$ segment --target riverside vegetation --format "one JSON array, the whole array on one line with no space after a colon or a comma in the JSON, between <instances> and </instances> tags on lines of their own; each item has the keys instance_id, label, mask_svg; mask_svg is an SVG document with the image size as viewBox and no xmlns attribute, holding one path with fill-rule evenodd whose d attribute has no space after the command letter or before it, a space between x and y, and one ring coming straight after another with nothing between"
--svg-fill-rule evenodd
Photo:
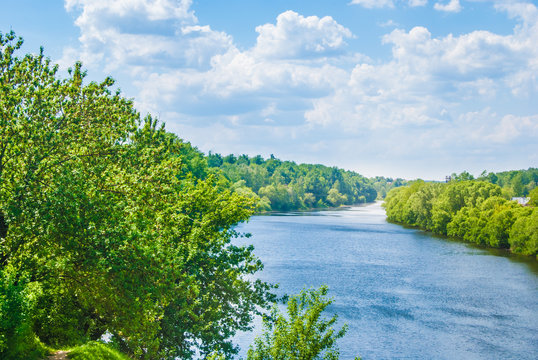
<instances>
[{"instance_id":1,"label":"riverside vegetation","mask_svg":"<svg viewBox=\"0 0 538 360\"><path fill-rule=\"evenodd\" d=\"M207 158L208 165L212 169L219 169L223 175L229 182L232 190L255 201L258 211L285 211L318 208L334 207L371 202L383 197L392 188L407 184L403 179L395 179L380 177L369 179L355 172L322 165L300 164L289 161L282 161L272 156L268 159L264 159L260 155L252 157L245 155L236 156L232 154L224 156L210 152Z\"/></svg>"},{"instance_id":2,"label":"riverside vegetation","mask_svg":"<svg viewBox=\"0 0 538 360\"><path fill-rule=\"evenodd\" d=\"M527 170L490 174L483 173L479 179L475 180L466 172L456 176L448 183L428 183L420 180L412 183L408 186L397 188L390 191L384 203L388 219L394 222L424 229L440 235L444 235L471 243L494 248L509 249L513 252L538 258L538 189L535 185L538 181L538 170L532 168ZM531 198L528 206L522 206L515 201L510 201L511 195L527 195ZM502 187L492 182L501 182Z\"/></svg>"},{"instance_id":3,"label":"riverside vegetation","mask_svg":"<svg viewBox=\"0 0 538 360\"><path fill-rule=\"evenodd\" d=\"M108 78L101 82L84 83L86 74L79 63L69 70L66 79L59 78L57 68L42 53L17 56L23 41L11 32L0 36L0 358L5 359L38 359L55 349L79 346L69 353L75 359L90 359L100 355L112 358L122 358L121 353L133 358L146 359L231 358L238 350L230 340L237 331L249 330L254 315L269 315L277 298L272 292L273 286L252 277L264 266L254 255L252 246L234 246L232 239L241 235L234 226L252 216L259 201L228 180L221 170L207 166L207 158L189 144L170 133L151 116L142 119L131 101L112 89L114 81ZM250 350L247 358L338 359L338 352L335 342L346 331L333 329L335 318L325 320L321 313L331 301L322 290L306 290L289 301L289 323L284 315L266 316L267 332ZM361 184L362 178L356 178L365 190L342 202L375 198L375 190ZM314 201L331 201L330 190ZM112 340L107 344L95 343L105 335ZM301 334L302 342L296 343L293 335ZM343 190L347 183L339 182Z\"/></svg>"},{"instance_id":4,"label":"riverside vegetation","mask_svg":"<svg viewBox=\"0 0 538 360\"><path fill-rule=\"evenodd\" d=\"M78 62L62 80L56 67L42 54L17 56L23 41L12 32L0 35L0 359L38 359L58 348L71 348L69 356L76 359L111 358L165 359L202 357L225 360L238 352L231 340L237 331L250 330L254 315L263 315L265 331L252 345L246 359L338 359L336 340L345 334L346 328L334 329L336 317L324 318L323 313L331 302L325 287L305 290L289 299L286 315L278 311L272 285L254 278L263 265L253 254L253 246L235 246L231 240L241 235L234 227L256 212L321 208L374 201L388 193L387 212L392 220L423 227L434 212L432 231L460 229L470 228L458 211L466 207L474 216L483 206L491 212L475 218L488 224L490 215L496 219L480 239L527 254L536 254L536 214L534 208L520 208L500 197L530 193L534 202L535 191L527 173L484 174L487 180L504 186L465 181L447 185L416 182L407 187L404 180L379 177L368 179L356 173L322 165L298 164L280 159L203 153L169 132L151 116L142 119L130 100L113 90L114 80L107 78L101 82L84 83L86 74ZM463 191L460 206L445 198ZM111 341L107 344L98 341L106 334ZM474 200L468 200L476 190L481 195ZM449 225L460 217L462 226ZM451 191L437 199L445 187ZM472 185L475 190L461 190Z\"/></svg>"}]
</instances>

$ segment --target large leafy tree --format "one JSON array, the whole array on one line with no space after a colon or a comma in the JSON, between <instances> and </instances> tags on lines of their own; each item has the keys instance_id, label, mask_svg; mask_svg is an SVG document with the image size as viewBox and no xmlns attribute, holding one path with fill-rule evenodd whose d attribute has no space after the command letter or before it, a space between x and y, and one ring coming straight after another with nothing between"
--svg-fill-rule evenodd
<instances>
[{"instance_id":1,"label":"large leafy tree","mask_svg":"<svg viewBox=\"0 0 538 360\"><path fill-rule=\"evenodd\" d=\"M37 55L15 56L22 43L13 32L0 36L0 266L40 289L31 323L33 330L44 342L52 344L70 344L98 338L107 330L121 349L139 358L190 358L197 349L202 355L217 350L229 355L236 352L229 339L238 330L247 330L254 313L265 307L272 298L269 285L247 277L262 268L260 261L253 256L251 247L238 247L231 244L231 239L238 235L232 226L252 215L252 201L219 187L217 177L208 175L206 163L190 146L166 131L151 116L141 120L131 101L112 91L113 80L109 78L100 83L84 83L85 74L77 62L65 80L58 77L57 70L41 52ZM18 280L10 276L15 287Z\"/></svg>"}]
</instances>

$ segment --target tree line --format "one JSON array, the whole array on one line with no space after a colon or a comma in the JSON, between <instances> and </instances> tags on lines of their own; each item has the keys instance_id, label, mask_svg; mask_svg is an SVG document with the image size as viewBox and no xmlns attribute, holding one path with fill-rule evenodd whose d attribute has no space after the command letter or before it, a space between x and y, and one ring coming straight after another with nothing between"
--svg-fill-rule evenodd
<instances>
[{"instance_id":1,"label":"tree line","mask_svg":"<svg viewBox=\"0 0 538 360\"><path fill-rule=\"evenodd\" d=\"M194 147L169 132L152 116L141 118L131 101L113 89L114 82L111 78L85 84L86 74L79 62L69 69L67 78L58 77L58 68L42 53L17 56L23 41L12 32L0 35L0 359L38 359L54 348L73 346L99 340L106 334L111 340L109 345L132 358L147 359L189 359L195 357L231 358L238 350L231 340L235 332L250 330L254 315L268 315L278 298L273 294L274 286L256 279L254 275L264 266L249 246L236 246L231 240L242 235L234 229L237 224L248 219L256 211L257 202L233 186L221 172L208 166L206 157ZM267 354L293 359L339 358L335 341L346 331L333 331L334 319L326 320L319 314L331 303L324 290L306 290L288 303L296 310L288 321L282 314L276 319L266 316L267 334L253 345L248 359L267 358ZM275 342L287 337L284 324L288 324L304 339L301 347L289 339L284 344ZM312 327L307 331L296 328L308 320ZM106 350L90 345L90 349Z\"/></svg>"},{"instance_id":2,"label":"tree line","mask_svg":"<svg viewBox=\"0 0 538 360\"><path fill-rule=\"evenodd\" d=\"M475 179L485 181L498 185L502 190L502 196L506 198L519 197L527 197L530 193L538 184L538 168L530 168L526 170L516 170L497 172L498 173L483 171L480 176ZM457 181L466 180L475 180L474 176L466 171L459 174L452 174L451 178Z\"/></svg>"},{"instance_id":3,"label":"tree line","mask_svg":"<svg viewBox=\"0 0 538 360\"><path fill-rule=\"evenodd\" d=\"M511 194L497 184L490 182L492 178L489 174L477 180L470 180L467 172L456 176L448 183L425 182L421 180L414 181L410 185L391 190L385 200L384 206L389 220L398 223L421 228L437 234L444 235L480 245L495 248L509 249L515 253L537 257L538 253L538 188L534 188L529 191L530 201L529 206L523 206L510 199ZM511 187L519 187L514 179L536 174L536 169L502 173L495 179L512 179L504 183Z\"/></svg>"},{"instance_id":4,"label":"tree line","mask_svg":"<svg viewBox=\"0 0 538 360\"><path fill-rule=\"evenodd\" d=\"M291 161L283 161L271 155L267 160L260 155L250 157L244 154L237 156L232 154L224 156L220 154L208 152L207 162L210 169L219 169L230 183L230 187L236 192L251 198L256 202L258 211L283 211L318 208L334 207L375 201L379 197L383 197L391 188L403 185L405 180L380 177L369 179L355 172L317 164L297 164Z\"/></svg>"}]
</instances>

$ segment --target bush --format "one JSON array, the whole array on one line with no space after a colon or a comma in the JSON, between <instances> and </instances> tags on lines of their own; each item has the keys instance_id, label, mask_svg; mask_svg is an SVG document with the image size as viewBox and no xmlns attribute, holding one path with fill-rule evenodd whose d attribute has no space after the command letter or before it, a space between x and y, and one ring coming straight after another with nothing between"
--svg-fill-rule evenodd
<instances>
[{"instance_id":1,"label":"bush","mask_svg":"<svg viewBox=\"0 0 538 360\"><path fill-rule=\"evenodd\" d=\"M70 351L67 358L74 360L128 360L129 358L116 350L111 348L105 344L97 342L89 342Z\"/></svg>"},{"instance_id":2,"label":"bush","mask_svg":"<svg viewBox=\"0 0 538 360\"><path fill-rule=\"evenodd\" d=\"M328 289L325 285L317 290L303 290L299 295L291 297L287 305L287 317L275 306L270 316L264 319L265 333L256 338L248 351L247 360L299 360L331 359L335 360L339 358L339 351L335 341L344 336L347 330L347 325L336 331L333 327L337 320L337 314L327 320L321 316L323 311L333 302L326 297Z\"/></svg>"},{"instance_id":3,"label":"bush","mask_svg":"<svg viewBox=\"0 0 538 360\"><path fill-rule=\"evenodd\" d=\"M0 273L0 358L5 359L29 359L38 358L44 355L45 351L35 337L32 331L32 318L35 307L36 301L42 291L37 283L29 282L27 278L18 276L12 266L6 266Z\"/></svg>"}]
</instances>

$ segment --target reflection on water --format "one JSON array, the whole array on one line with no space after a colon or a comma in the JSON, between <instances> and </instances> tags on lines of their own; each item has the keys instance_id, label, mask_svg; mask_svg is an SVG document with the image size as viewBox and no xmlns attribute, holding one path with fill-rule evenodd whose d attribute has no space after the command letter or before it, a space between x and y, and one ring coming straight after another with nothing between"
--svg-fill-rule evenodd
<instances>
[{"instance_id":1,"label":"reflection on water","mask_svg":"<svg viewBox=\"0 0 538 360\"><path fill-rule=\"evenodd\" d=\"M340 210L255 216L249 223L240 226L240 231L249 232L254 236L239 241L253 244L266 267L259 277L267 281L280 284L279 293L293 294L305 287L316 287L327 284L335 301L329 310L338 314L341 322L349 325L348 335L339 341L342 359L353 359L356 354L366 359L535 359L538 352L538 266L536 261L497 250L487 250L450 240L431 236L419 230L406 228L386 222L384 210L377 204ZM236 339L243 349L243 357L255 334L239 334ZM258 320L256 333L260 328Z\"/></svg>"}]
</instances>

